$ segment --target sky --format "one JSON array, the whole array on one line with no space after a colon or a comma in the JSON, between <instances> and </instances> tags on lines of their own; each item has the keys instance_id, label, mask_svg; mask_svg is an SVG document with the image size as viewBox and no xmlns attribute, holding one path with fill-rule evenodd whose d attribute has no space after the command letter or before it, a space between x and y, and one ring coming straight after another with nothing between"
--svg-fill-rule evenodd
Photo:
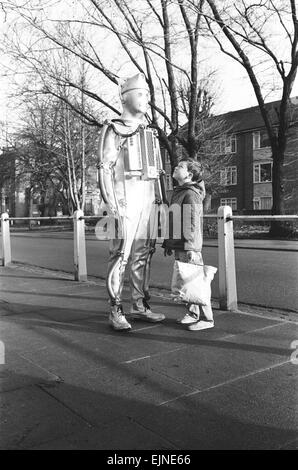
<instances>
[{"instance_id":1,"label":"sky","mask_svg":"<svg viewBox=\"0 0 298 470\"><path fill-rule=\"evenodd\" d=\"M228 57L223 58L218 52L213 59L217 62L218 71L217 74L218 78L217 78L220 89L220 94L218 102L216 106L216 114L223 113L236 110L250 107L258 105L254 91L246 72L240 64L238 64ZM265 100L269 102L280 99L281 95L280 91L276 91L271 93L269 97ZM291 96L298 96L298 76L296 77Z\"/></svg>"}]
</instances>

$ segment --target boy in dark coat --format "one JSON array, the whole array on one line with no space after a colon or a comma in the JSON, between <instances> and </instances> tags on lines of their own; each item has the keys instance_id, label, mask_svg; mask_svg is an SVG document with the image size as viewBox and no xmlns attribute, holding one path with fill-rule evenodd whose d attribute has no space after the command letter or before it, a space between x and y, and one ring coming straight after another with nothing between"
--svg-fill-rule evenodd
<instances>
[{"instance_id":1,"label":"boy in dark coat","mask_svg":"<svg viewBox=\"0 0 298 470\"><path fill-rule=\"evenodd\" d=\"M203 235L203 201L205 197L205 186L202 179L201 166L197 161L189 158L182 158L174 169L173 178L177 181L178 185L173 191L170 208L169 233L169 238L164 241L163 246L165 250L165 255L171 255L174 250L175 259L183 262L203 265L202 251ZM208 305L204 306L193 304L186 304L188 311L182 318L177 320L179 323L188 325L188 329L193 331L206 329L214 327L213 314L210 301ZM181 218L177 225L177 217Z\"/></svg>"}]
</instances>

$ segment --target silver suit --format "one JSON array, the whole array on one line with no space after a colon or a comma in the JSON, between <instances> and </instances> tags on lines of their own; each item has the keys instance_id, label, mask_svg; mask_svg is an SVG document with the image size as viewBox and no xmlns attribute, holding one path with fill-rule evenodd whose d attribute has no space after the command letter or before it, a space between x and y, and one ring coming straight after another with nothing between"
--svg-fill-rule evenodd
<instances>
[{"instance_id":1,"label":"silver suit","mask_svg":"<svg viewBox=\"0 0 298 470\"><path fill-rule=\"evenodd\" d=\"M162 166L158 142L155 132L142 125L133 130L124 120L116 120L105 123L101 132L99 150L99 177L101 193L110 213L115 219L117 227L117 234L110 242L110 253L107 277L107 289L109 294L111 306L122 304L122 291L126 266L129 265L129 277L132 302L136 302L140 299L149 301L149 283L151 258L155 250L155 237L157 220L156 215L157 211L156 201L163 202L165 197Z\"/></svg>"}]
</instances>

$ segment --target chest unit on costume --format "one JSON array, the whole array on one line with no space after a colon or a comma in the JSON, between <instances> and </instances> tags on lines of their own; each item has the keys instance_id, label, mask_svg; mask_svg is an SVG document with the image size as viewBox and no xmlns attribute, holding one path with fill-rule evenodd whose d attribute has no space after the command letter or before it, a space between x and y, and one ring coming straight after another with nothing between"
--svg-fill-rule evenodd
<instances>
[{"instance_id":1,"label":"chest unit on costume","mask_svg":"<svg viewBox=\"0 0 298 470\"><path fill-rule=\"evenodd\" d=\"M156 199L158 203L167 202L163 168L158 139L156 131L140 124L135 130L129 129L118 119L105 122L100 134L98 155L99 185L102 197L104 201L107 205L111 205L111 198L114 202L113 206L117 206L116 187L123 186L125 191L125 184L129 184L129 180L134 179L154 182Z\"/></svg>"},{"instance_id":2,"label":"chest unit on costume","mask_svg":"<svg viewBox=\"0 0 298 470\"><path fill-rule=\"evenodd\" d=\"M158 139L154 130L140 126L138 131L132 135L128 136L123 147L124 155L124 171L127 176L140 176L140 179L145 180L155 180L159 178L162 165Z\"/></svg>"}]
</instances>

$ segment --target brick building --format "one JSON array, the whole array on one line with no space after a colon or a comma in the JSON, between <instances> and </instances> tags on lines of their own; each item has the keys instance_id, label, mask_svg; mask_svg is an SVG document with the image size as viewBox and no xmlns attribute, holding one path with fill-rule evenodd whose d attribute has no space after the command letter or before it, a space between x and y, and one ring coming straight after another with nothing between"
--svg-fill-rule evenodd
<instances>
[{"instance_id":1,"label":"brick building","mask_svg":"<svg viewBox=\"0 0 298 470\"><path fill-rule=\"evenodd\" d=\"M219 154L223 156L223 161L227 161L219 172L218 177L222 185L223 190L211 199L211 211L215 213L220 205L230 205L235 213L258 214L269 214L272 206L272 158L270 145L263 119L257 106L227 113L219 116L224 119L229 130L229 134L216 143ZM286 213L296 214L298 209L298 98L292 98L291 122L284 166ZM165 164L167 176L167 189L170 194L172 188L171 169L168 156L165 154ZM277 110L279 101L266 104L273 121L277 123Z\"/></svg>"}]
</instances>

